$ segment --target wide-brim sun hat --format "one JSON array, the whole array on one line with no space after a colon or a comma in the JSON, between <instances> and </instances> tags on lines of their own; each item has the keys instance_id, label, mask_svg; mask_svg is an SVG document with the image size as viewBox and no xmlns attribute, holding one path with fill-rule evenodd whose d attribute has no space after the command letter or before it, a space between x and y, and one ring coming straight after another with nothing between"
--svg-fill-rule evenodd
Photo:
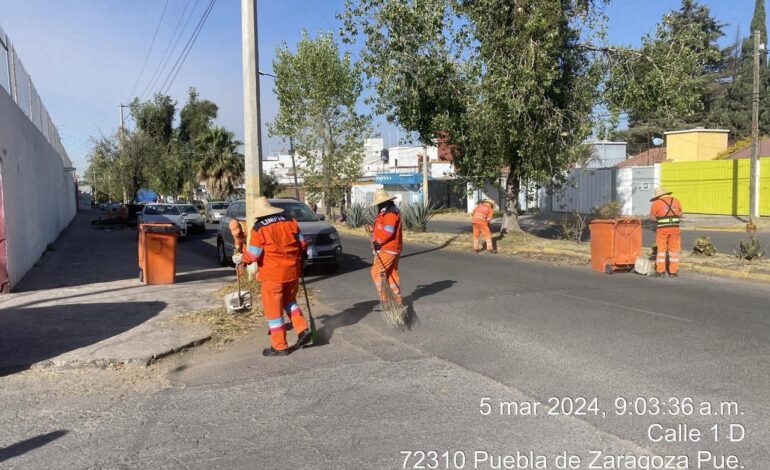
<instances>
[{"instance_id":1,"label":"wide-brim sun hat","mask_svg":"<svg viewBox=\"0 0 770 470\"><path fill-rule=\"evenodd\" d=\"M266 197L258 197L255 202L256 209L255 212L255 217L258 218L265 217L281 213L285 210L271 205L269 201Z\"/></svg>"},{"instance_id":2,"label":"wide-brim sun hat","mask_svg":"<svg viewBox=\"0 0 770 470\"><path fill-rule=\"evenodd\" d=\"M375 193L372 204L370 205L374 206L396 199L397 196L391 196L388 192L383 189L378 189Z\"/></svg>"},{"instance_id":3,"label":"wide-brim sun hat","mask_svg":"<svg viewBox=\"0 0 770 470\"><path fill-rule=\"evenodd\" d=\"M661 187L656 187L654 191L654 195L651 199L651 201L653 201L663 196L672 194L672 192L668 191L667 191Z\"/></svg>"}]
</instances>

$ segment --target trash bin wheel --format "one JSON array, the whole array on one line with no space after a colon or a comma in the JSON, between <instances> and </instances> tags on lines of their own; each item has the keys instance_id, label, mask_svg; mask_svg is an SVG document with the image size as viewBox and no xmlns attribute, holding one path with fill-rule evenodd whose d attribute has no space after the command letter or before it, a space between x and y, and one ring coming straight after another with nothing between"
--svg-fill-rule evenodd
<instances>
[{"instance_id":1,"label":"trash bin wheel","mask_svg":"<svg viewBox=\"0 0 770 470\"><path fill-rule=\"evenodd\" d=\"M612 266L608 265L605 265L604 272L605 274L609 274L609 275L613 274L613 271Z\"/></svg>"},{"instance_id":2,"label":"trash bin wheel","mask_svg":"<svg viewBox=\"0 0 770 470\"><path fill-rule=\"evenodd\" d=\"M144 276L143 271L141 268L139 271L139 280L140 282L144 282Z\"/></svg>"}]
</instances>

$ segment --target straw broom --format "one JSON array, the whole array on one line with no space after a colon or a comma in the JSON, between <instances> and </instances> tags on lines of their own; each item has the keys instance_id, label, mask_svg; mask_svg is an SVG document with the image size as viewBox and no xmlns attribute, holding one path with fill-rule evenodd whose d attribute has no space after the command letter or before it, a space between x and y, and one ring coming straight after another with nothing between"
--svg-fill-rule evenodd
<instances>
[{"instance_id":1,"label":"straw broom","mask_svg":"<svg viewBox=\"0 0 770 470\"><path fill-rule=\"evenodd\" d=\"M380 288L381 314L384 321L391 327L398 330L404 330L407 325L407 308L402 302L398 300L390 285L383 269L380 273ZM370 245L376 257L378 264L384 268L384 264L381 259L379 253L375 250L371 234L367 226L367 232L369 236Z\"/></svg>"}]
</instances>

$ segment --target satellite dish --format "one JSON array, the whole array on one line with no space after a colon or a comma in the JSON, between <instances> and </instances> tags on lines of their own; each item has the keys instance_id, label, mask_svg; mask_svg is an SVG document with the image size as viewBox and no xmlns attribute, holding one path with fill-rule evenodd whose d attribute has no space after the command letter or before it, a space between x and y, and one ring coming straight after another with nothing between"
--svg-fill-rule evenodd
<instances>
[{"instance_id":1,"label":"satellite dish","mask_svg":"<svg viewBox=\"0 0 770 470\"><path fill-rule=\"evenodd\" d=\"M652 144L655 146L660 146L664 144L664 140L663 139L658 137L654 137L653 139L652 137Z\"/></svg>"}]
</instances>

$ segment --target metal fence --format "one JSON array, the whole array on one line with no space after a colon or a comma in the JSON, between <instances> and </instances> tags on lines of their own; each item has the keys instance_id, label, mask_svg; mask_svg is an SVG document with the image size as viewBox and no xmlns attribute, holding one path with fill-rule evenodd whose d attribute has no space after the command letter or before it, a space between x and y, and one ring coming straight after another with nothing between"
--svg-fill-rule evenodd
<instances>
[{"instance_id":1,"label":"metal fence","mask_svg":"<svg viewBox=\"0 0 770 470\"><path fill-rule=\"evenodd\" d=\"M7 92L22 111L39 130L60 156L65 168L71 168L72 164L62 144L57 128L53 123L48 112L43 104L29 75L24 67L11 42L0 26L0 88Z\"/></svg>"}]
</instances>

